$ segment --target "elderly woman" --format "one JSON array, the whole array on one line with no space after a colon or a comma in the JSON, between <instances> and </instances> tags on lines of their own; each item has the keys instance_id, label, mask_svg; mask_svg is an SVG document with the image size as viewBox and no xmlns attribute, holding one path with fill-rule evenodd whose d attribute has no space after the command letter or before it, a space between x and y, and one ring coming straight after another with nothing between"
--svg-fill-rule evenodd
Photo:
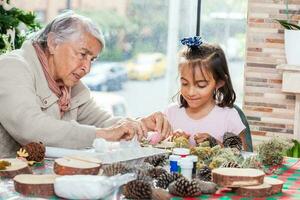
<instances>
[{"instance_id":1,"label":"elderly woman","mask_svg":"<svg viewBox=\"0 0 300 200\"><path fill-rule=\"evenodd\" d=\"M136 134L139 139L149 131L159 131L164 138L168 136L171 130L170 126L163 114L158 112L146 117L135 120L127 118L125 119L113 117L98 107L91 97L88 88L79 80L90 71L91 63L104 48L104 40L100 31L88 18L72 13L65 13L55 19L31 39L23 44L22 48L0 56L0 157L14 156L19 146L34 141L41 141L47 146L74 148L81 148L90 147L94 139L99 137L112 141L117 141L122 139L131 140Z\"/></svg>"}]
</instances>

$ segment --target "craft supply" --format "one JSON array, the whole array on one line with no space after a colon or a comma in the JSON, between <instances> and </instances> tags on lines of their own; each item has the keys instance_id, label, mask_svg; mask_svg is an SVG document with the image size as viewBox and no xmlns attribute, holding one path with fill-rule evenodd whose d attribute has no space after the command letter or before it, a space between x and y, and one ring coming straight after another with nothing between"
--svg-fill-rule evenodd
<instances>
[{"instance_id":1,"label":"craft supply","mask_svg":"<svg viewBox=\"0 0 300 200\"><path fill-rule=\"evenodd\" d=\"M26 196L45 197L50 197L54 195L54 183L55 179L57 176L52 174L42 175L22 174L20 174L14 177L14 186L16 191Z\"/></svg>"},{"instance_id":2,"label":"craft supply","mask_svg":"<svg viewBox=\"0 0 300 200\"><path fill-rule=\"evenodd\" d=\"M193 179L192 178L193 163L191 159L187 157L183 158L182 157L179 161L180 171L181 175L182 175L188 179L189 180Z\"/></svg>"},{"instance_id":3,"label":"craft supply","mask_svg":"<svg viewBox=\"0 0 300 200\"><path fill-rule=\"evenodd\" d=\"M185 157L189 155L190 153L190 149L184 148L174 148L173 151L174 156L175 155L179 155L181 157Z\"/></svg>"},{"instance_id":4,"label":"craft supply","mask_svg":"<svg viewBox=\"0 0 300 200\"><path fill-rule=\"evenodd\" d=\"M82 160L77 159L74 157L73 159L71 156L69 157L55 159L54 166L54 172L59 175L73 175L77 174L92 175L97 175L99 172L101 164L100 163L90 162L86 160L88 159Z\"/></svg>"},{"instance_id":5,"label":"craft supply","mask_svg":"<svg viewBox=\"0 0 300 200\"><path fill-rule=\"evenodd\" d=\"M225 187L240 187L258 185L262 184L264 180L264 176L265 176L264 172L260 170L248 168L217 168L212 170L212 178L213 182L214 182L220 186Z\"/></svg>"},{"instance_id":6,"label":"craft supply","mask_svg":"<svg viewBox=\"0 0 300 200\"><path fill-rule=\"evenodd\" d=\"M198 157L194 155L191 155L187 157L193 162L192 174L192 178L195 178L196 176L196 171L198 159Z\"/></svg>"},{"instance_id":7,"label":"craft supply","mask_svg":"<svg viewBox=\"0 0 300 200\"><path fill-rule=\"evenodd\" d=\"M2 164L6 164L6 165L5 169L0 169L0 177L8 178L12 178L19 174L31 174L32 172L30 168L28 166L27 162L20 159L10 158L6 158L8 159L3 159L1 160Z\"/></svg>"},{"instance_id":8,"label":"craft supply","mask_svg":"<svg viewBox=\"0 0 300 200\"><path fill-rule=\"evenodd\" d=\"M170 163L170 172L173 173L179 173L179 169L178 162L181 157L178 155L170 155L169 159Z\"/></svg>"}]
</instances>

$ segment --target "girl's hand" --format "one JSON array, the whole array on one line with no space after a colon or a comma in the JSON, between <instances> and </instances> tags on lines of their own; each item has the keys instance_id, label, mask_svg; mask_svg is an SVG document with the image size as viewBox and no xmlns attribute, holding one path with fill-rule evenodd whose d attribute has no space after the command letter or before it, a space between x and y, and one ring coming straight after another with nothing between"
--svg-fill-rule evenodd
<instances>
[{"instance_id":1,"label":"girl's hand","mask_svg":"<svg viewBox=\"0 0 300 200\"><path fill-rule=\"evenodd\" d=\"M201 143L208 139L210 137L212 137L207 133L198 133L194 135L194 139L196 143L197 144Z\"/></svg>"},{"instance_id":2,"label":"girl's hand","mask_svg":"<svg viewBox=\"0 0 300 200\"><path fill-rule=\"evenodd\" d=\"M172 141L175 141L173 140L179 137L186 137L184 138L189 139L190 135L183 131L184 130L179 129L175 130L172 134Z\"/></svg>"},{"instance_id":3,"label":"girl's hand","mask_svg":"<svg viewBox=\"0 0 300 200\"><path fill-rule=\"evenodd\" d=\"M167 139L166 138L171 134L172 130L171 126L168 121L166 117L163 113L159 112L156 112L144 118L140 118L140 120L147 131L153 131L157 132L162 135L161 140Z\"/></svg>"}]
</instances>

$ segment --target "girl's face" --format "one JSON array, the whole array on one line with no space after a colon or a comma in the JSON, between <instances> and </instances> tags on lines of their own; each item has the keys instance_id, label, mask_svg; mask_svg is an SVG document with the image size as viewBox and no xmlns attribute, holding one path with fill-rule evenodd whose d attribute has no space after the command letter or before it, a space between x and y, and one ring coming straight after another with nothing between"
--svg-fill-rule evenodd
<instances>
[{"instance_id":1,"label":"girl's face","mask_svg":"<svg viewBox=\"0 0 300 200\"><path fill-rule=\"evenodd\" d=\"M217 87L216 81L214 79L212 75L208 70L204 69L202 69L202 73L199 67L195 67L194 72L192 67L187 66L187 64L182 64L179 68L181 87L180 91L183 97L187 102L188 105L190 109L197 109L195 110L201 109L207 106L209 106L215 103L213 96L214 91Z\"/></svg>"}]
</instances>

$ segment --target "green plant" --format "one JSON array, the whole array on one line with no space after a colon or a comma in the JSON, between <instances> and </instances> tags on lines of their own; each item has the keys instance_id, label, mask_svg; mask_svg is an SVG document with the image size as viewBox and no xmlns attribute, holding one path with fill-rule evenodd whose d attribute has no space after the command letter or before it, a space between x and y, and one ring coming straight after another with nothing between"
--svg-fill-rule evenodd
<instances>
[{"instance_id":1,"label":"green plant","mask_svg":"<svg viewBox=\"0 0 300 200\"><path fill-rule=\"evenodd\" d=\"M294 144L292 148L288 149L285 154L286 156L291 157L299 158L300 156L300 143L296 140L292 140L293 144Z\"/></svg>"},{"instance_id":2,"label":"green plant","mask_svg":"<svg viewBox=\"0 0 300 200\"><path fill-rule=\"evenodd\" d=\"M18 8L13 7L13 8L4 8L2 3L0 6L0 54L5 53L14 49L16 49L20 48L22 44L25 40L28 33L38 30L41 26L39 22L36 21L36 17L34 13L32 12L28 12ZM9 4L9 0L4 0L8 6ZM9 30L11 33L13 34L9 34Z\"/></svg>"},{"instance_id":3,"label":"green plant","mask_svg":"<svg viewBox=\"0 0 300 200\"><path fill-rule=\"evenodd\" d=\"M288 30L300 30L300 26L299 26L295 24L290 22L289 15L288 0L285 0L286 10L285 8L286 13L285 11L287 18L287 20L283 20L275 19L275 21L276 21L283 27Z\"/></svg>"},{"instance_id":4,"label":"green plant","mask_svg":"<svg viewBox=\"0 0 300 200\"><path fill-rule=\"evenodd\" d=\"M275 21L277 21L282 26L286 29L291 30L300 30L300 26L297 25L289 22L288 20L281 20L275 19Z\"/></svg>"}]
</instances>

